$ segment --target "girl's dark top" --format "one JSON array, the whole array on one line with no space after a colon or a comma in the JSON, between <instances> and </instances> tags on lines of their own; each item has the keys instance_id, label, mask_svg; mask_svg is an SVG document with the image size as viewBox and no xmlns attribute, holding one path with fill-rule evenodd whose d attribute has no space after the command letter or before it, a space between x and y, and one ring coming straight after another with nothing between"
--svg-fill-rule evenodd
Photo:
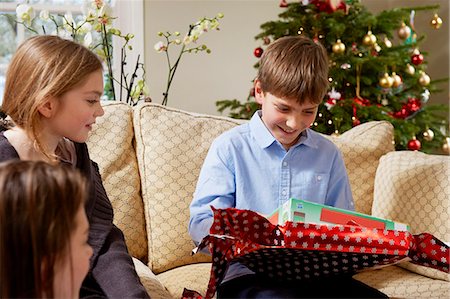
<instances>
[{"instance_id":1,"label":"girl's dark top","mask_svg":"<svg viewBox=\"0 0 450 299\"><path fill-rule=\"evenodd\" d=\"M101 177L98 169L98 165L90 159L86 143L74 143L77 157L76 168L88 179L89 185L89 196L85 207L90 226L89 237L89 243L93 249L93 255L90 262L90 270L86 278L83 283L80 293L80 298L97 298L101 297L116 298L149 298L135 270L131 257L128 252L124 239L123 232L113 224L113 209L102 183ZM0 162L15 159L20 159L18 153L5 137L3 133L6 129L0 125Z\"/></svg>"}]
</instances>

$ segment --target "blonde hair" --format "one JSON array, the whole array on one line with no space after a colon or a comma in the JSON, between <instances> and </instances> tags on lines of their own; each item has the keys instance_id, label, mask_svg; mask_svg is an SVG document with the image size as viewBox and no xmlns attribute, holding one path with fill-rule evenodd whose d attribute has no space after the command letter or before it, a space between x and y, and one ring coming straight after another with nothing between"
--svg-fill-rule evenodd
<instances>
[{"instance_id":1,"label":"blonde hair","mask_svg":"<svg viewBox=\"0 0 450 299\"><path fill-rule=\"evenodd\" d=\"M260 62L260 66L257 77L260 82L263 92L268 92L278 97L282 97L288 99L295 99L301 104L308 102L319 104L322 100L328 88L328 60L326 51L322 45L318 42L317 43L306 37L300 35L298 36L289 36L280 38L270 44L262 56Z\"/></svg>"},{"instance_id":2,"label":"blonde hair","mask_svg":"<svg viewBox=\"0 0 450 299\"><path fill-rule=\"evenodd\" d=\"M36 148L51 160L51 156L42 145L39 139L39 135L41 115L38 110L46 101L50 97L58 98L66 92L83 83L87 76L93 72L102 69L102 63L98 57L88 49L78 43L55 36L43 35L29 38L20 45L12 59L7 71L2 108L3 112L7 114L15 124L25 130L25 131L36 145Z\"/></svg>"}]
</instances>

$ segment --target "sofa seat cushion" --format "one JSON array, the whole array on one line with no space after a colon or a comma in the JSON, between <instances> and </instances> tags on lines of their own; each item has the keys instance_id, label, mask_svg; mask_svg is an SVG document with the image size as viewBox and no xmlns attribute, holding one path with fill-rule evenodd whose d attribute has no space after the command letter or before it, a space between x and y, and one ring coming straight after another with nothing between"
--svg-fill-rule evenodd
<instances>
[{"instance_id":1,"label":"sofa seat cushion","mask_svg":"<svg viewBox=\"0 0 450 299\"><path fill-rule=\"evenodd\" d=\"M412 234L428 232L444 242L450 242L450 186L449 182L450 172L450 156L431 155L420 152L404 151L396 151L382 157L376 174L373 207L373 216L396 220L410 225ZM437 279L444 279L450 282L450 275L433 269L420 266L408 262L399 264L411 271Z\"/></svg>"},{"instance_id":2,"label":"sofa seat cushion","mask_svg":"<svg viewBox=\"0 0 450 299\"><path fill-rule=\"evenodd\" d=\"M148 245L149 267L157 274L176 267L192 263L210 261L210 256L203 254L190 255L194 245L188 233L189 207L195 188L200 170L209 147L214 138L223 132L237 125L240 122L228 118L194 114L151 103L143 103L134 108L134 122L136 141L136 148L142 185L142 195L144 202L148 239Z\"/></svg>"},{"instance_id":3,"label":"sofa seat cushion","mask_svg":"<svg viewBox=\"0 0 450 299\"><path fill-rule=\"evenodd\" d=\"M357 126L339 136L325 136L334 142L341 151L346 167L350 183L356 211L367 214L371 214L374 188L375 175L380 157L389 152L394 151L393 138L393 126L389 122L383 121L372 121Z\"/></svg>"},{"instance_id":4,"label":"sofa seat cushion","mask_svg":"<svg viewBox=\"0 0 450 299\"><path fill-rule=\"evenodd\" d=\"M135 150L133 145L134 139L134 134L132 118L132 108L128 105L122 102L107 101L102 103L105 114L97 119L97 121L87 143L92 160L98 163L104 186L114 210L114 223L123 231L128 249L131 255L142 260L147 260L147 242L145 228L145 221L143 211L143 203L140 194L140 180Z\"/></svg>"},{"instance_id":5,"label":"sofa seat cushion","mask_svg":"<svg viewBox=\"0 0 450 299\"><path fill-rule=\"evenodd\" d=\"M365 283L370 286L375 288L386 294L390 298L450 298L450 283L442 280L437 280L411 272L396 266L390 266L381 269L362 272L355 275L354 278Z\"/></svg>"},{"instance_id":6,"label":"sofa seat cushion","mask_svg":"<svg viewBox=\"0 0 450 299\"><path fill-rule=\"evenodd\" d=\"M207 287L209 282L211 267L211 263L199 263L179 267L166 271L157 275L158 280L162 282L166 288L173 298L181 298L184 288L196 291L203 295L206 294Z\"/></svg>"}]
</instances>

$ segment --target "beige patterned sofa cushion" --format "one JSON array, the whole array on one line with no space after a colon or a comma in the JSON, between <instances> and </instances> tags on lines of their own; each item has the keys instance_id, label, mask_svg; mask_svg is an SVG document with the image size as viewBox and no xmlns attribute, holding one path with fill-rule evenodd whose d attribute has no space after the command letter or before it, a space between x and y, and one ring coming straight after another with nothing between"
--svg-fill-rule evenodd
<instances>
[{"instance_id":1,"label":"beige patterned sofa cushion","mask_svg":"<svg viewBox=\"0 0 450 299\"><path fill-rule=\"evenodd\" d=\"M391 298L427 298L431 299L444 298L450 298L450 284L445 281L431 279L425 276L419 275L396 266L390 266L382 269L366 271L353 276L354 278L363 282L381 291Z\"/></svg>"},{"instance_id":2,"label":"beige patterned sofa cushion","mask_svg":"<svg viewBox=\"0 0 450 299\"><path fill-rule=\"evenodd\" d=\"M444 242L450 241L450 157L446 156L430 155L421 152L403 151L389 153L382 157L376 174L373 209L373 215L409 224L413 234L428 232ZM400 265L412 271L438 279L450 280L449 275L432 269L414 265L410 263Z\"/></svg>"},{"instance_id":3,"label":"beige patterned sofa cushion","mask_svg":"<svg viewBox=\"0 0 450 299\"><path fill-rule=\"evenodd\" d=\"M383 121L371 121L373 122L364 123L353 128L347 131L338 137L332 136L325 136L334 142L341 151L344 159L350 183L355 204L355 210L367 214L371 214L374 186L375 175L378 165L380 157L389 152L394 151L393 138L393 127L389 122Z\"/></svg>"},{"instance_id":4,"label":"beige patterned sofa cushion","mask_svg":"<svg viewBox=\"0 0 450 299\"><path fill-rule=\"evenodd\" d=\"M226 118L194 114L150 103L143 103L134 109L134 121L137 155L142 183L142 195L144 202L149 248L148 247L149 266L156 274L175 267L192 263L211 260L209 256L198 254L191 257L191 251L194 246L188 233L187 228L189 217L189 207L203 161L213 139L224 131L236 126L239 122Z\"/></svg>"},{"instance_id":5,"label":"beige patterned sofa cushion","mask_svg":"<svg viewBox=\"0 0 450 299\"><path fill-rule=\"evenodd\" d=\"M145 221L143 211L143 203L140 194L140 181L135 151L133 144L134 136L132 118L132 110L130 106L124 103L118 102L104 102L103 107L105 111L105 115L97 119L97 123L88 141L88 146L92 160L98 163L104 186L114 208L114 223L123 231L130 254L142 260L146 260L147 254L147 242L145 228Z\"/></svg>"}]
</instances>

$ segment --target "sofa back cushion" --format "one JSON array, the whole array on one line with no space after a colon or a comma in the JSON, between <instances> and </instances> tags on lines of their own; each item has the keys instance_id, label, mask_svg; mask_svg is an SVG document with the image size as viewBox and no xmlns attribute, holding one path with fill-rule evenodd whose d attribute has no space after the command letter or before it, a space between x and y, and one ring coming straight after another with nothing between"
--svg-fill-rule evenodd
<instances>
[{"instance_id":1,"label":"sofa back cushion","mask_svg":"<svg viewBox=\"0 0 450 299\"><path fill-rule=\"evenodd\" d=\"M234 119L190 113L150 103L146 103L135 108L134 119L137 155L141 177L149 246L149 265L156 274L181 265L211 260L205 255L190 255L194 245L188 233L189 208L202 164L211 143L216 136L242 122ZM338 137L330 137L342 151L348 171L357 210L370 213L371 209L375 173L379 157L392 149L393 128L389 122L371 122L354 128Z\"/></svg>"},{"instance_id":2,"label":"sofa back cushion","mask_svg":"<svg viewBox=\"0 0 450 299\"><path fill-rule=\"evenodd\" d=\"M389 152L394 151L393 138L393 127L391 123L384 121L372 121L357 126L339 136L325 136L334 142L341 151L346 167L351 187L355 205L355 210L362 213L371 214L374 186L375 175L378 165L380 157Z\"/></svg>"},{"instance_id":3,"label":"sofa back cushion","mask_svg":"<svg viewBox=\"0 0 450 299\"><path fill-rule=\"evenodd\" d=\"M373 209L373 215L402 222L410 225L412 234L428 232L444 242L450 242L450 185L449 181L450 173L450 156L429 155L421 152L403 151L389 153L382 157L376 174ZM449 280L449 275L432 269L407 263L401 265L410 270L435 278Z\"/></svg>"},{"instance_id":4,"label":"sofa back cushion","mask_svg":"<svg viewBox=\"0 0 450 299\"><path fill-rule=\"evenodd\" d=\"M145 221L143 211L143 203L140 194L140 180L134 146L134 134L132 118L132 108L127 104L120 102L104 102L103 106L105 113L103 117L98 118L93 131L89 138L88 143L89 150L92 160L98 163L104 186L114 209L114 223L123 231L128 248L131 255L145 261L147 258L147 242L145 228Z\"/></svg>"},{"instance_id":5,"label":"sofa back cushion","mask_svg":"<svg viewBox=\"0 0 450 299\"><path fill-rule=\"evenodd\" d=\"M145 103L135 108L134 117L137 156L142 183L142 195L144 203L148 237L148 248L149 266L156 274L178 266L199 262L210 261L210 257L202 254L190 255L194 245L188 233L189 207L203 161L213 139L223 132L237 125L239 121L220 117L209 116L190 113L150 103Z\"/></svg>"}]
</instances>

